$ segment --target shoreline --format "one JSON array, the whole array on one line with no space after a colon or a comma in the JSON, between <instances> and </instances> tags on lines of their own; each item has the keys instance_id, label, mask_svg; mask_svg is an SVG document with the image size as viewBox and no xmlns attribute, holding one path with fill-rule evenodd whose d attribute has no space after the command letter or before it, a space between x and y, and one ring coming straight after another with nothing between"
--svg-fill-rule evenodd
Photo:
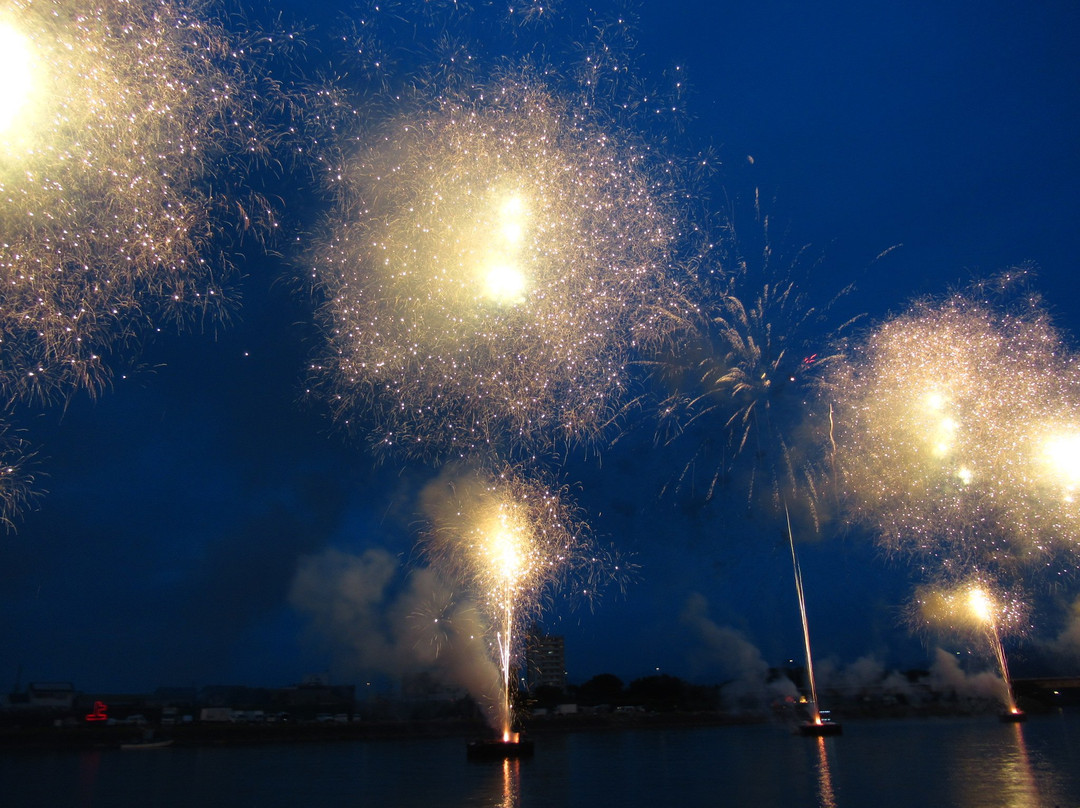
<instances>
[{"instance_id":1,"label":"shoreline","mask_svg":"<svg viewBox=\"0 0 1080 808\"><path fill-rule=\"evenodd\" d=\"M346 724L296 723L192 723L166 727L98 726L55 727L51 726L0 727L0 749L7 751L83 751L119 749L121 745L144 740L150 732L154 740L171 740L173 747L200 747L322 743L459 737L465 740L493 737L491 728L479 720L449 719L392 721L358 721ZM729 726L734 727L774 723L779 726L794 726L789 716L770 716L758 714L737 715L711 712L673 713L597 714L534 718L523 723L523 732L533 737L566 733L662 729L688 729ZM838 716L841 721L901 720L927 718L967 718L993 715L991 713L936 710L887 714Z\"/></svg>"}]
</instances>

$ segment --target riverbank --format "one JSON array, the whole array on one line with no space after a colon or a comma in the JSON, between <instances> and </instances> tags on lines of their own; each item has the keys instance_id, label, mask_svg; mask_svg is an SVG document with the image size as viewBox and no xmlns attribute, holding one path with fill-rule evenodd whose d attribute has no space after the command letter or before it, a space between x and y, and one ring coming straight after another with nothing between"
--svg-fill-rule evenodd
<instances>
[{"instance_id":1,"label":"riverbank","mask_svg":"<svg viewBox=\"0 0 1080 808\"><path fill-rule=\"evenodd\" d=\"M142 739L149 730L156 739L172 739L174 747L307 743L449 737L474 738L491 736L491 729L480 721L454 719L386 721L359 721L348 723L194 723L148 729L129 726L0 727L0 750L112 749ZM735 716L718 713L643 713L639 714L588 714L531 720L525 724L525 731L532 735L585 731L716 726L761 723L764 717Z\"/></svg>"}]
</instances>

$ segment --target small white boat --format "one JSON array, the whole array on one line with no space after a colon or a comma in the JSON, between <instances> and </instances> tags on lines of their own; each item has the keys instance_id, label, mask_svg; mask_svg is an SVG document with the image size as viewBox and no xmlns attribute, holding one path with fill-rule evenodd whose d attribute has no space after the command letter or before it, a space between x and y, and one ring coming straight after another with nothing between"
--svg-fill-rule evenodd
<instances>
[{"instance_id":1,"label":"small white boat","mask_svg":"<svg viewBox=\"0 0 1080 808\"><path fill-rule=\"evenodd\" d=\"M174 743L173 739L165 739L163 740L145 740L126 743L121 743L120 748L124 750L147 749L157 749L170 747Z\"/></svg>"}]
</instances>

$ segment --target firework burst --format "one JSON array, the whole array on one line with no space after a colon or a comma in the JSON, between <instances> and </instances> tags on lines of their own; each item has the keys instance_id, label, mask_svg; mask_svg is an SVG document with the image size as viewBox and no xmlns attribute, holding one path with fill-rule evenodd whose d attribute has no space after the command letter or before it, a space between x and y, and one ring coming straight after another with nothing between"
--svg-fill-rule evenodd
<instances>
[{"instance_id":1,"label":"firework burst","mask_svg":"<svg viewBox=\"0 0 1080 808\"><path fill-rule=\"evenodd\" d=\"M484 448L506 455L591 437L603 428L626 384L631 352L663 338L671 327L670 312L680 297L669 270L681 222L650 151L590 110L559 98L533 70L504 74L488 84L417 97L363 139L363 145L340 166L339 203L312 261L311 279L327 300L320 313L330 348L312 370L341 422L368 431L378 448L436 460Z\"/></svg>"},{"instance_id":2,"label":"firework burst","mask_svg":"<svg viewBox=\"0 0 1080 808\"><path fill-rule=\"evenodd\" d=\"M1080 543L1075 473L1080 422L1080 363L1068 351L1037 296L1025 292L1013 301L995 299L996 281L937 300L924 300L876 328L834 368L826 386L837 410L836 460L854 519L873 528L887 550L913 553L960 569L1007 568L1015 562L1046 562L1054 550L1076 550Z\"/></svg>"},{"instance_id":3,"label":"firework burst","mask_svg":"<svg viewBox=\"0 0 1080 808\"><path fill-rule=\"evenodd\" d=\"M754 220L749 240L730 218L724 228L717 259L700 284L701 303L675 347L653 364L655 382L664 395L658 406L660 422L656 441L666 445L689 445L692 451L671 486L677 490L702 491L707 502L726 480L745 492L748 508L763 507L774 516L782 517L786 509L794 509L818 523L818 489L824 472L807 439L807 423L814 415L811 405L818 370L835 358L822 348L831 338L825 335L834 305L847 289L820 307L813 305L799 281L809 284L820 260L807 245L789 255L773 252L768 215L762 215L755 191ZM854 319L831 328L834 335L849 328Z\"/></svg>"},{"instance_id":4,"label":"firework burst","mask_svg":"<svg viewBox=\"0 0 1080 808\"><path fill-rule=\"evenodd\" d=\"M1020 636L1027 632L1029 612L1025 599L1019 591L1004 589L999 583L987 576L975 574L950 584L927 584L917 588L909 618L912 626L920 630L963 637L969 637L991 629L1001 638Z\"/></svg>"},{"instance_id":5,"label":"firework burst","mask_svg":"<svg viewBox=\"0 0 1080 808\"><path fill-rule=\"evenodd\" d=\"M223 28L208 19L197 0L110 0L88 3L65 0L13 0L0 11L0 44L7 62L0 117L0 326L0 383L9 399L49 399L82 388L96 391L108 376L102 355L149 327L196 318L219 319L227 310L229 268L208 255L228 205L204 189L216 160L229 153L254 152L261 148L253 110L254 99L244 60Z\"/></svg>"},{"instance_id":6,"label":"firework burst","mask_svg":"<svg viewBox=\"0 0 1080 808\"><path fill-rule=\"evenodd\" d=\"M35 478L33 470L36 460L35 453L28 448L24 439L9 425L0 420L0 524L10 530L13 526L16 518L37 496L34 486Z\"/></svg>"}]
</instances>

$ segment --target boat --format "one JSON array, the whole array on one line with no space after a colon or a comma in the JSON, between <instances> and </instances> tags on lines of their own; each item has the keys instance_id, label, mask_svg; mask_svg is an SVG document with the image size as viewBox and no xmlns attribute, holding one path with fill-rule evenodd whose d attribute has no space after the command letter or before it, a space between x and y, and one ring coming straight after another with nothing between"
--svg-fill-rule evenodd
<instances>
[{"instance_id":1,"label":"boat","mask_svg":"<svg viewBox=\"0 0 1080 808\"><path fill-rule=\"evenodd\" d=\"M531 739L518 738L517 740L487 739L470 741L467 746L467 760L501 760L509 758L519 758L532 757L534 752L534 745Z\"/></svg>"},{"instance_id":2,"label":"boat","mask_svg":"<svg viewBox=\"0 0 1080 808\"><path fill-rule=\"evenodd\" d=\"M810 720L800 723L798 730L799 734L806 737L816 737L837 736L842 735L842 725L830 718L821 717L816 721Z\"/></svg>"},{"instance_id":3,"label":"boat","mask_svg":"<svg viewBox=\"0 0 1080 808\"><path fill-rule=\"evenodd\" d=\"M142 740L123 743L119 746L123 750L161 749L169 747L173 745L174 739L161 739L159 740Z\"/></svg>"}]
</instances>

